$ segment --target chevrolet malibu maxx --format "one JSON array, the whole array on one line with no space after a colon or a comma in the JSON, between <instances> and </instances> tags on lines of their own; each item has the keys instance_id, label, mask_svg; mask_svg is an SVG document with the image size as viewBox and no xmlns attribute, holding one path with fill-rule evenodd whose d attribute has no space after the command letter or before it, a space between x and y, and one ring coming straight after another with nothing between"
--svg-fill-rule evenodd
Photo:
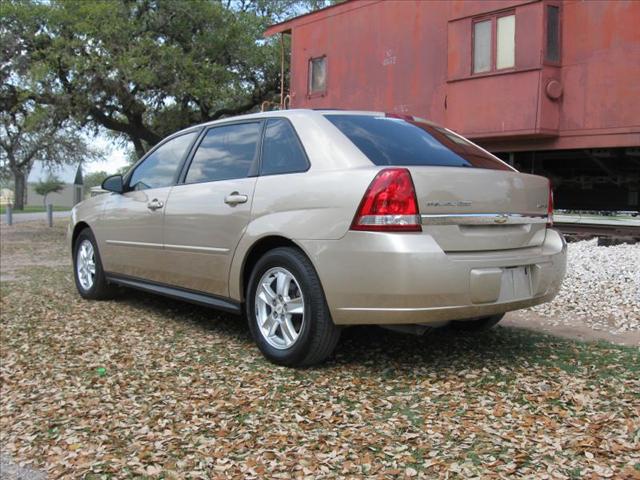
<instances>
[{"instance_id":1,"label":"chevrolet malibu maxx","mask_svg":"<svg viewBox=\"0 0 640 480\"><path fill-rule=\"evenodd\" d=\"M415 117L371 112L287 110L241 116L187 128L161 141L123 176L107 177L101 188L106 191L74 207L69 232L77 290L86 299L107 299L117 286L136 288L246 316L252 336L262 353L275 363L291 366L313 365L326 359L334 351L343 325L374 324L407 328L451 325L471 331L492 327L508 312L550 301L559 290L566 268L566 242L552 226L552 195L548 179L520 172L449 129Z\"/></svg>"}]
</instances>

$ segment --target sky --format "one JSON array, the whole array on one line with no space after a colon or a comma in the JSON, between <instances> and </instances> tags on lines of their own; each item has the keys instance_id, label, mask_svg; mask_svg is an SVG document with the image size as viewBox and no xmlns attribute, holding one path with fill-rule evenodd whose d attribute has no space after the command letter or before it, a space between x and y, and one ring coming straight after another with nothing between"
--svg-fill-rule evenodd
<instances>
[{"instance_id":1,"label":"sky","mask_svg":"<svg viewBox=\"0 0 640 480\"><path fill-rule=\"evenodd\" d=\"M91 142L98 151L105 152L105 160L101 161L95 161L83 164L83 170L85 174L98 171L104 171L110 174L114 174L121 167L128 165L126 157L126 150L122 147L117 142L103 134L101 134L90 140Z\"/></svg>"}]
</instances>

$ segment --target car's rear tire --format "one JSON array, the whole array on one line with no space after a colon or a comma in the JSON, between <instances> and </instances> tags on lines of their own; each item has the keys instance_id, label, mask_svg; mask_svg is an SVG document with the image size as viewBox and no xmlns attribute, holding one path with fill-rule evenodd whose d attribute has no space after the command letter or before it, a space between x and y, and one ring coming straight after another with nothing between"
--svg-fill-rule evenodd
<instances>
[{"instance_id":1,"label":"car's rear tire","mask_svg":"<svg viewBox=\"0 0 640 480\"><path fill-rule=\"evenodd\" d=\"M107 282L103 269L96 241L92 231L88 228L86 228L78 234L73 247L73 256L74 278L77 289L80 295L85 299L98 300L112 298L115 292L115 287Z\"/></svg>"},{"instance_id":2,"label":"car's rear tire","mask_svg":"<svg viewBox=\"0 0 640 480\"><path fill-rule=\"evenodd\" d=\"M251 333L258 347L265 356L274 363L287 366L302 367L321 363L333 353L340 336L340 330L332 321L319 278L309 259L299 250L289 247L281 247L269 251L260 258L254 267L248 283L246 299L246 312Z\"/></svg>"},{"instance_id":3,"label":"car's rear tire","mask_svg":"<svg viewBox=\"0 0 640 480\"><path fill-rule=\"evenodd\" d=\"M469 333L485 331L491 329L501 321L505 314L506 313L502 313L473 320L459 321L453 321L450 325L453 329L460 332Z\"/></svg>"}]
</instances>

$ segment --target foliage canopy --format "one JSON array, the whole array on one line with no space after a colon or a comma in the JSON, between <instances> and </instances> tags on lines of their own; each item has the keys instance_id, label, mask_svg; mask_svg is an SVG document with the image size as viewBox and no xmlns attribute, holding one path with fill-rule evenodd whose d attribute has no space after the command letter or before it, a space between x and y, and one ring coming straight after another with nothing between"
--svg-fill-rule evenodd
<instances>
[{"instance_id":1,"label":"foliage canopy","mask_svg":"<svg viewBox=\"0 0 640 480\"><path fill-rule=\"evenodd\" d=\"M280 39L263 39L263 32L269 23L333 2L324 0L227 0L174 1L170 0L114 0L95 2L72 0L52 0L45 2L30 0L4 1L0 30L3 57L0 69L3 110L12 107L27 98L52 107L61 115L97 129L103 127L132 142L139 156L167 134L192 124L256 110L263 101L278 100L280 91Z\"/></svg>"}]
</instances>

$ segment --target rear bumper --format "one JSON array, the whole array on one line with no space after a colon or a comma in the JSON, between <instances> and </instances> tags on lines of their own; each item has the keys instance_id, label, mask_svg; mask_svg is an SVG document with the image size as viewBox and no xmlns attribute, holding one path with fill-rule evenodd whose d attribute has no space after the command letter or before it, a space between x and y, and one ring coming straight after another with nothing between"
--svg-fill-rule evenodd
<instances>
[{"instance_id":1,"label":"rear bumper","mask_svg":"<svg viewBox=\"0 0 640 480\"><path fill-rule=\"evenodd\" d=\"M555 230L548 229L542 246L513 250L445 253L430 235L424 233L406 234L393 234L351 231L340 240L321 241L315 240L299 241L314 263L321 280L334 323L340 324L439 324L450 320L471 318L490 315L528 307L551 300L559 291L566 269L566 244L561 234ZM526 289L513 289L511 278L505 279L503 273L513 267L527 267L513 270L526 271Z\"/></svg>"}]
</instances>

